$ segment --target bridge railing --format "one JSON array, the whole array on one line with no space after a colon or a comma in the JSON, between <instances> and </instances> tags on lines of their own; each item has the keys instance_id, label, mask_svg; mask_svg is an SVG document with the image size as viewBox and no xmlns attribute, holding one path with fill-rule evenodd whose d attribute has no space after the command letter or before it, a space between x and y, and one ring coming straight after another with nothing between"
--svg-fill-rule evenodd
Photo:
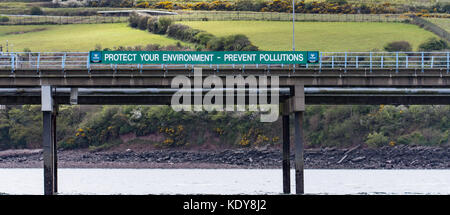
<instances>
[{"instance_id":1,"label":"bridge railing","mask_svg":"<svg viewBox=\"0 0 450 215\"><path fill-rule=\"evenodd\" d=\"M312 68L319 71L326 70L364 70L369 72L382 69L388 69L398 71L409 69L419 70L423 72L430 69L437 70L444 70L449 73L450 67L450 52L321 52L319 55L319 63L315 64L301 65L268 64L250 65L240 65L236 64L224 65L194 65L199 67L214 68L220 72L220 69L238 68L243 70L259 68L268 70L273 69L297 69ZM38 71L43 69L54 70L61 70L80 69L84 70L107 69L115 70L122 69L144 70L153 69L161 69L165 70L176 69L191 69L195 66L187 64L181 65L158 64L130 65L100 64L91 64L89 61L89 52L7 52L5 53L0 53L0 69L13 72L17 70L34 70Z\"/></svg>"}]
</instances>

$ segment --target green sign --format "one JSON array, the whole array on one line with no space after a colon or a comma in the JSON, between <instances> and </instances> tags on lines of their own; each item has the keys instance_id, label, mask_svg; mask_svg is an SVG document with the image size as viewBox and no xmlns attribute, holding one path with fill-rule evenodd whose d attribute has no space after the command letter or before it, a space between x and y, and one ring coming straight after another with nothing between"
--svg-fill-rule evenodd
<instances>
[{"instance_id":1,"label":"green sign","mask_svg":"<svg viewBox=\"0 0 450 215\"><path fill-rule=\"evenodd\" d=\"M173 51L91 51L89 55L91 63L111 64L302 64L319 63L319 53L316 51L257 51L247 52L243 51L229 52L213 52Z\"/></svg>"}]
</instances>

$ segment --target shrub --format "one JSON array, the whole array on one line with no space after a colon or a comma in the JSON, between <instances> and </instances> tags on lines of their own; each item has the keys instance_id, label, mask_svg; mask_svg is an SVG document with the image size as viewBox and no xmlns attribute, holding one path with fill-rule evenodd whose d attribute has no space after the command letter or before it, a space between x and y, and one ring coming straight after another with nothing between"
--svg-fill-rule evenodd
<instances>
[{"instance_id":1,"label":"shrub","mask_svg":"<svg viewBox=\"0 0 450 215\"><path fill-rule=\"evenodd\" d=\"M419 50L422 51L436 51L443 50L449 48L448 43L442 39L438 39L434 37L427 40L427 41L419 45Z\"/></svg>"},{"instance_id":2,"label":"shrub","mask_svg":"<svg viewBox=\"0 0 450 215\"><path fill-rule=\"evenodd\" d=\"M207 42L206 48L213 51L224 51L225 37L215 37L213 38Z\"/></svg>"},{"instance_id":3,"label":"shrub","mask_svg":"<svg viewBox=\"0 0 450 215\"><path fill-rule=\"evenodd\" d=\"M88 146L88 142L80 138L69 137L61 141L57 144L58 148L67 149L84 148Z\"/></svg>"},{"instance_id":4,"label":"shrub","mask_svg":"<svg viewBox=\"0 0 450 215\"><path fill-rule=\"evenodd\" d=\"M168 27L170 28L167 30L168 36L176 39L188 42L196 42L196 40L195 36L201 32L200 30L190 28L190 27L185 25L179 24L174 24Z\"/></svg>"},{"instance_id":5,"label":"shrub","mask_svg":"<svg viewBox=\"0 0 450 215\"><path fill-rule=\"evenodd\" d=\"M259 48L256 46L252 44L246 46L240 51L259 51Z\"/></svg>"},{"instance_id":6,"label":"shrub","mask_svg":"<svg viewBox=\"0 0 450 215\"><path fill-rule=\"evenodd\" d=\"M137 27L142 30L146 29L150 32L158 34L166 34L170 37L180 40L188 42L198 43L197 50L204 49L205 47L210 50L219 51L257 51L258 49L256 46L252 45L248 38L244 35L240 34L226 37L217 38L213 35L197 29L194 29L188 26L180 24L173 24L172 18L162 17L159 18L145 15L141 15L137 13L131 13L129 20L129 25L132 27ZM183 47L173 47L179 49Z\"/></svg>"},{"instance_id":7,"label":"shrub","mask_svg":"<svg viewBox=\"0 0 450 215\"><path fill-rule=\"evenodd\" d=\"M147 25L147 30L150 32L156 32L158 27L157 21L158 23L158 18L153 16L151 16L148 18Z\"/></svg>"},{"instance_id":8,"label":"shrub","mask_svg":"<svg viewBox=\"0 0 450 215\"><path fill-rule=\"evenodd\" d=\"M257 51L258 49L256 46L252 45L248 38L245 35L239 34L235 35L232 35L224 37L213 37L209 39L206 43L206 48L213 51Z\"/></svg>"},{"instance_id":9,"label":"shrub","mask_svg":"<svg viewBox=\"0 0 450 215\"><path fill-rule=\"evenodd\" d=\"M160 1L162 2L157 2L154 6L154 8L163 9L172 10L174 6L173 2L167 1Z\"/></svg>"},{"instance_id":10,"label":"shrub","mask_svg":"<svg viewBox=\"0 0 450 215\"><path fill-rule=\"evenodd\" d=\"M139 14L135 12L132 12L129 17L129 26L135 28L137 28L139 21Z\"/></svg>"},{"instance_id":11,"label":"shrub","mask_svg":"<svg viewBox=\"0 0 450 215\"><path fill-rule=\"evenodd\" d=\"M367 139L365 143L370 147L379 147L388 144L388 137L385 136L380 132L381 133L375 132L368 134Z\"/></svg>"},{"instance_id":12,"label":"shrub","mask_svg":"<svg viewBox=\"0 0 450 215\"><path fill-rule=\"evenodd\" d=\"M129 7L133 7L134 3L134 0L121 0L120 5L119 3L119 7L124 7L122 8Z\"/></svg>"},{"instance_id":13,"label":"shrub","mask_svg":"<svg viewBox=\"0 0 450 215\"><path fill-rule=\"evenodd\" d=\"M408 52L412 51L412 48L409 42L405 41L393 41L395 42L391 42L384 46L384 50L390 52Z\"/></svg>"},{"instance_id":14,"label":"shrub","mask_svg":"<svg viewBox=\"0 0 450 215\"><path fill-rule=\"evenodd\" d=\"M34 6L30 9L30 14L33 15L40 15L44 14L44 13L40 7Z\"/></svg>"},{"instance_id":15,"label":"shrub","mask_svg":"<svg viewBox=\"0 0 450 215\"><path fill-rule=\"evenodd\" d=\"M274 12L287 12L292 9L292 3L290 3L286 0L274 0L270 2L262 9L264 10L263 12L267 11ZM308 4L313 4L316 2L308 2Z\"/></svg>"},{"instance_id":16,"label":"shrub","mask_svg":"<svg viewBox=\"0 0 450 215\"><path fill-rule=\"evenodd\" d=\"M173 22L170 18L164 17L160 17L158 20L157 28L154 33L161 34L165 34L168 28L172 23Z\"/></svg>"},{"instance_id":17,"label":"shrub","mask_svg":"<svg viewBox=\"0 0 450 215\"><path fill-rule=\"evenodd\" d=\"M233 10L235 9L233 4L230 2L223 1L217 0L219 1L214 1L209 4L209 9L211 10L215 10L228 11Z\"/></svg>"},{"instance_id":18,"label":"shrub","mask_svg":"<svg viewBox=\"0 0 450 215\"><path fill-rule=\"evenodd\" d=\"M138 27L138 28L142 30L146 30L147 28L147 22L149 18L148 16L139 16Z\"/></svg>"},{"instance_id":19,"label":"shrub","mask_svg":"<svg viewBox=\"0 0 450 215\"><path fill-rule=\"evenodd\" d=\"M327 3L337 4L342 5L348 4L349 3L345 0L326 0Z\"/></svg>"},{"instance_id":20,"label":"shrub","mask_svg":"<svg viewBox=\"0 0 450 215\"><path fill-rule=\"evenodd\" d=\"M136 7L141 8L149 8L149 3L147 2L140 2L136 4Z\"/></svg>"},{"instance_id":21,"label":"shrub","mask_svg":"<svg viewBox=\"0 0 450 215\"><path fill-rule=\"evenodd\" d=\"M181 35L183 31L190 28L190 27L185 25L179 24L174 24L170 26L169 27L167 31L168 36L177 39L181 39L182 37Z\"/></svg>"},{"instance_id":22,"label":"shrub","mask_svg":"<svg viewBox=\"0 0 450 215\"><path fill-rule=\"evenodd\" d=\"M265 12L269 11L278 12L288 12L292 11L292 0L232 0L234 1L226 0L196 1L195 2L189 1L158 1L140 0L136 1L130 0L101 0L97 1L89 1L88 6L91 7L127 7L148 8L164 9L168 10L179 9L202 10L239 11L254 11ZM381 14L398 13L406 11L428 13L449 13L450 8L450 4L446 3L439 3L425 7L421 6L410 6L404 5L405 9L389 3L362 3L356 2L348 3L348 0L316 0L314 1L296 1L296 11L300 13L321 13L344 14L366 13L377 14ZM80 6L80 4L75 5Z\"/></svg>"},{"instance_id":23,"label":"shrub","mask_svg":"<svg viewBox=\"0 0 450 215\"><path fill-rule=\"evenodd\" d=\"M216 37L210 33L205 32L201 32L197 34L194 39L195 39L195 42L200 44L204 46L206 46L209 41L213 38Z\"/></svg>"},{"instance_id":24,"label":"shrub","mask_svg":"<svg viewBox=\"0 0 450 215\"><path fill-rule=\"evenodd\" d=\"M441 3L437 3L434 7L436 11L436 12L441 13L450 13L450 3L446 3L442 2Z\"/></svg>"},{"instance_id":25,"label":"shrub","mask_svg":"<svg viewBox=\"0 0 450 215\"><path fill-rule=\"evenodd\" d=\"M227 51L254 51L253 48L254 50L256 46L253 46L247 36L246 36L242 34L239 34L235 35L231 35L226 37L224 41L224 50Z\"/></svg>"},{"instance_id":26,"label":"shrub","mask_svg":"<svg viewBox=\"0 0 450 215\"><path fill-rule=\"evenodd\" d=\"M200 34L201 30L189 28L184 31L183 30L183 35L182 40L184 41L191 42L195 42L195 37L199 32Z\"/></svg>"},{"instance_id":27,"label":"shrub","mask_svg":"<svg viewBox=\"0 0 450 215\"><path fill-rule=\"evenodd\" d=\"M194 48L195 51L202 51L206 49L206 46L204 45L196 44Z\"/></svg>"},{"instance_id":28,"label":"shrub","mask_svg":"<svg viewBox=\"0 0 450 215\"><path fill-rule=\"evenodd\" d=\"M194 4L193 3L192 9L197 10L209 10L210 8L209 3L207 2L198 2Z\"/></svg>"},{"instance_id":29,"label":"shrub","mask_svg":"<svg viewBox=\"0 0 450 215\"><path fill-rule=\"evenodd\" d=\"M131 3L132 5L132 2L128 2L127 0L99 0L98 2L98 6L103 7L118 7L122 5L129 5Z\"/></svg>"},{"instance_id":30,"label":"shrub","mask_svg":"<svg viewBox=\"0 0 450 215\"><path fill-rule=\"evenodd\" d=\"M239 11L255 11L256 9L256 7L252 0L237 0L235 3L235 9Z\"/></svg>"},{"instance_id":31,"label":"shrub","mask_svg":"<svg viewBox=\"0 0 450 215\"><path fill-rule=\"evenodd\" d=\"M8 22L9 20L9 18L5 16L0 16L0 22Z\"/></svg>"},{"instance_id":32,"label":"shrub","mask_svg":"<svg viewBox=\"0 0 450 215\"><path fill-rule=\"evenodd\" d=\"M399 144L412 145L425 145L426 143L425 137L419 132L418 131L414 131L413 133L406 135L401 136L398 138L398 142Z\"/></svg>"}]
</instances>

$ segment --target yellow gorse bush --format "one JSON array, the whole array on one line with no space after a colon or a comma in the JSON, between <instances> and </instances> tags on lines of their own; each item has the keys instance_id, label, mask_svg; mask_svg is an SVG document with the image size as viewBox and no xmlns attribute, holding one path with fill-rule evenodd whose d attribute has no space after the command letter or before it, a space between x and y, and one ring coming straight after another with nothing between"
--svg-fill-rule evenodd
<instances>
[{"instance_id":1,"label":"yellow gorse bush","mask_svg":"<svg viewBox=\"0 0 450 215\"><path fill-rule=\"evenodd\" d=\"M292 12L292 1L288 0L275 0L262 2L253 4L250 8L246 7L242 8L239 2L231 1L222 1L219 0L215 1L203 1L192 3L193 2L163 1L158 2L142 1L137 3L135 7L142 8L150 8L172 10L206 10L229 11L237 11L245 9L246 10L262 12ZM295 6L296 12L303 13L317 13L324 14L328 13L337 14L355 14L359 13L372 14L401 13L389 3L378 4L376 3L362 5L351 3L340 4L326 1L318 1L310 2L298 1ZM436 11L431 9L429 11L424 9L419 12L424 13Z\"/></svg>"},{"instance_id":2,"label":"yellow gorse bush","mask_svg":"<svg viewBox=\"0 0 450 215\"><path fill-rule=\"evenodd\" d=\"M395 146L396 142L395 144L395 141L390 141L389 144L391 146Z\"/></svg>"}]
</instances>

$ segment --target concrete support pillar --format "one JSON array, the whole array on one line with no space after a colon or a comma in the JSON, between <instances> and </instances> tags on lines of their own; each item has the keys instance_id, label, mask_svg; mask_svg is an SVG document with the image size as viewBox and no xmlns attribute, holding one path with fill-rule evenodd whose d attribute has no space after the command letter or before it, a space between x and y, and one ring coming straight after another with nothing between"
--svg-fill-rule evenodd
<instances>
[{"instance_id":1,"label":"concrete support pillar","mask_svg":"<svg viewBox=\"0 0 450 215\"><path fill-rule=\"evenodd\" d=\"M51 86L41 86L41 104L43 115L43 149L44 171L44 195L54 195L57 189L56 178L56 143L55 139L56 127L56 116L53 109L52 90Z\"/></svg>"},{"instance_id":2,"label":"concrete support pillar","mask_svg":"<svg viewBox=\"0 0 450 215\"><path fill-rule=\"evenodd\" d=\"M294 124L295 134L294 133L295 144L295 174L296 194L304 194L304 146L303 123L303 117L305 109L305 104L304 85L295 85L295 93L293 99Z\"/></svg>"},{"instance_id":3,"label":"concrete support pillar","mask_svg":"<svg viewBox=\"0 0 450 215\"><path fill-rule=\"evenodd\" d=\"M57 124L56 124L58 112L58 106L55 102L54 107L54 109L52 115L52 136L53 160L53 174L54 180L53 187L54 193L57 193L58 192L57 185L57 159L58 161L57 154L57 134L56 136L57 130Z\"/></svg>"},{"instance_id":4,"label":"concrete support pillar","mask_svg":"<svg viewBox=\"0 0 450 215\"><path fill-rule=\"evenodd\" d=\"M78 88L71 88L70 97L70 104L73 105L79 104L78 103Z\"/></svg>"},{"instance_id":5,"label":"concrete support pillar","mask_svg":"<svg viewBox=\"0 0 450 215\"><path fill-rule=\"evenodd\" d=\"M282 149L283 157L282 165L283 179L283 193L285 194L289 194L291 193L290 184L290 129L289 122L290 116L289 118L289 113L283 113L282 118L283 138L283 151Z\"/></svg>"},{"instance_id":6,"label":"concrete support pillar","mask_svg":"<svg viewBox=\"0 0 450 215\"><path fill-rule=\"evenodd\" d=\"M44 111L43 114L43 149L44 171L44 195L53 195L54 193L54 162L53 158L54 156L52 136L52 113L48 111Z\"/></svg>"},{"instance_id":7,"label":"concrete support pillar","mask_svg":"<svg viewBox=\"0 0 450 215\"><path fill-rule=\"evenodd\" d=\"M296 190L296 194L304 194L304 142L303 137L304 139L303 132L303 111L298 111L300 112L295 112L294 120L295 138L295 178Z\"/></svg>"}]
</instances>

